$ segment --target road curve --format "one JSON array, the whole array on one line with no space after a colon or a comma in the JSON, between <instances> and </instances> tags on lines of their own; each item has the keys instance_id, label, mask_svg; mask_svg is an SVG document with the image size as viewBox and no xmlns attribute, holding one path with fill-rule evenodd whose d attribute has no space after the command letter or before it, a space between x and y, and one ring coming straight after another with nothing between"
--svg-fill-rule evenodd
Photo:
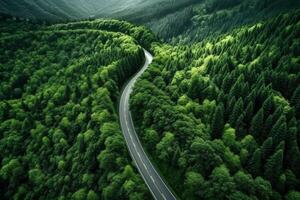
<instances>
[{"instance_id":1,"label":"road curve","mask_svg":"<svg viewBox=\"0 0 300 200\"><path fill-rule=\"evenodd\" d=\"M129 108L129 99L134 85L136 81L146 69L152 61L153 58L151 54L145 50L144 51L146 60L144 65L140 71L129 81L122 93L119 106L119 115L121 127L128 148L131 156L137 167L139 172L144 180L153 196L157 200L176 200L176 199L172 192L169 188L165 183L150 161L142 146L140 141L136 133L131 115Z\"/></svg>"}]
</instances>

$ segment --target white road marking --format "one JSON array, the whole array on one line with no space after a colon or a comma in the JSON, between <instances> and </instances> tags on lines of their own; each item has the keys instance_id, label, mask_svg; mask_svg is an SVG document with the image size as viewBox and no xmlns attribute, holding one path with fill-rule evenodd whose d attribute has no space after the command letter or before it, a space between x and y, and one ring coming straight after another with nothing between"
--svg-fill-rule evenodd
<instances>
[{"instance_id":1,"label":"white road marking","mask_svg":"<svg viewBox=\"0 0 300 200\"><path fill-rule=\"evenodd\" d=\"M143 163L145 169L148 171L147 166L146 167L145 163Z\"/></svg>"},{"instance_id":2,"label":"white road marking","mask_svg":"<svg viewBox=\"0 0 300 200\"><path fill-rule=\"evenodd\" d=\"M151 180L155 183L155 181L152 175L150 175Z\"/></svg>"}]
</instances>

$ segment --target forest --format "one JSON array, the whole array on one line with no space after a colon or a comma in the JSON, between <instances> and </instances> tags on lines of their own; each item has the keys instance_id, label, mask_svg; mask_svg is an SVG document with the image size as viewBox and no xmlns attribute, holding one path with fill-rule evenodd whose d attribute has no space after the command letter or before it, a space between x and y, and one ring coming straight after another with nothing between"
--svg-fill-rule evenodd
<instances>
[{"instance_id":1,"label":"forest","mask_svg":"<svg viewBox=\"0 0 300 200\"><path fill-rule=\"evenodd\" d=\"M131 99L131 107L141 140L158 167L176 192L181 195L181 199L248 199L282 199L295 200L300 198L300 153L299 149L300 137L300 69L300 12L298 10L257 24L236 29L230 33L189 46L172 46L165 44L158 44L151 46L155 55L154 62L137 83Z\"/></svg>"},{"instance_id":2,"label":"forest","mask_svg":"<svg viewBox=\"0 0 300 200\"><path fill-rule=\"evenodd\" d=\"M26 31L35 25L6 20L1 22L0 52L0 78L1 82L0 91L0 156L1 160L0 175L0 187L1 199L73 199L80 200L87 199L91 200L100 199L151 199L146 186L134 167L128 153L119 127L117 113L115 107L121 87L124 81L133 74L144 61L143 52L137 41L151 41L151 33L141 35L139 31L148 32L141 27L135 27L130 24L117 21L100 21L94 22L94 26L101 26L101 30L91 29L70 28L66 31L57 27L35 27L36 31ZM105 28L106 23L110 24L110 28ZM135 39L134 34L141 36ZM13 29L19 30L12 34ZM125 34L129 32L134 36Z\"/></svg>"},{"instance_id":3,"label":"forest","mask_svg":"<svg viewBox=\"0 0 300 200\"><path fill-rule=\"evenodd\" d=\"M0 200L29 200L33 199L50 200L146 200L155 199L153 193L131 154L120 123L119 102L125 86L147 61L144 48L153 55L153 61L135 83L130 98L130 111L138 138L151 162L178 200L300 200L300 3L296 0L203 0L173 1L161 0L149 1L129 0L119 3L113 0L100 5L96 0L86 1L76 0L69 3L65 0L45 1L0 1Z\"/></svg>"}]
</instances>

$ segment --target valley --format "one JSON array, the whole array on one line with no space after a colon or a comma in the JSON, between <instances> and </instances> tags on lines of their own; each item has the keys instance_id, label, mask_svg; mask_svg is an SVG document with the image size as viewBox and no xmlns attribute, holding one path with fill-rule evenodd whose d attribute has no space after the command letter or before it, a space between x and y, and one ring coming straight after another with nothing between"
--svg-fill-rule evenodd
<instances>
[{"instance_id":1,"label":"valley","mask_svg":"<svg viewBox=\"0 0 300 200\"><path fill-rule=\"evenodd\" d=\"M159 0L151 1L130 0L118 1L94 0L12 1L0 0L0 199L19 199L130 200L170 200L174 199L191 200L203 199L208 200L300 200L300 14L300 1L268 0Z\"/></svg>"}]
</instances>

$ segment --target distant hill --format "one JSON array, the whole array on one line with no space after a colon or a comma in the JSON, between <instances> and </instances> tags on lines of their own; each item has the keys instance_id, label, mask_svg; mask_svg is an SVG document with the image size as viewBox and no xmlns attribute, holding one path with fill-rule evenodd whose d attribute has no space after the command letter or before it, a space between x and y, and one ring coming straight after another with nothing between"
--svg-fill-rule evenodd
<instances>
[{"instance_id":1,"label":"distant hill","mask_svg":"<svg viewBox=\"0 0 300 200\"><path fill-rule=\"evenodd\" d=\"M74 0L70 1L66 0L53 0L49 1L41 0L17 0L13 1L9 0L0 0L0 12L16 16L34 19L54 20L77 19L99 17L116 17L121 18L125 17L135 20L146 16L153 15L164 10L173 10L170 8L176 8L185 4L189 4L196 1L194 0L121 0L123 1L115 0ZM145 9L149 10L145 13Z\"/></svg>"},{"instance_id":2,"label":"distant hill","mask_svg":"<svg viewBox=\"0 0 300 200\"><path fill-rule=\"evenodd\" d=\"M191 5L183 7L173 12L156 18L152 18L145 24L149 27L161 38L162 38L166 41L173 41L174 43L183 42L198 42L209 37L214 37L221 34L227 33L234 29L244 25L254 24L260 21L268 19L278 15L283 12L288 12L294 9L300 8L300 0L206 0L200 1L200 0Z\"/></svg>"}]
</instances>

